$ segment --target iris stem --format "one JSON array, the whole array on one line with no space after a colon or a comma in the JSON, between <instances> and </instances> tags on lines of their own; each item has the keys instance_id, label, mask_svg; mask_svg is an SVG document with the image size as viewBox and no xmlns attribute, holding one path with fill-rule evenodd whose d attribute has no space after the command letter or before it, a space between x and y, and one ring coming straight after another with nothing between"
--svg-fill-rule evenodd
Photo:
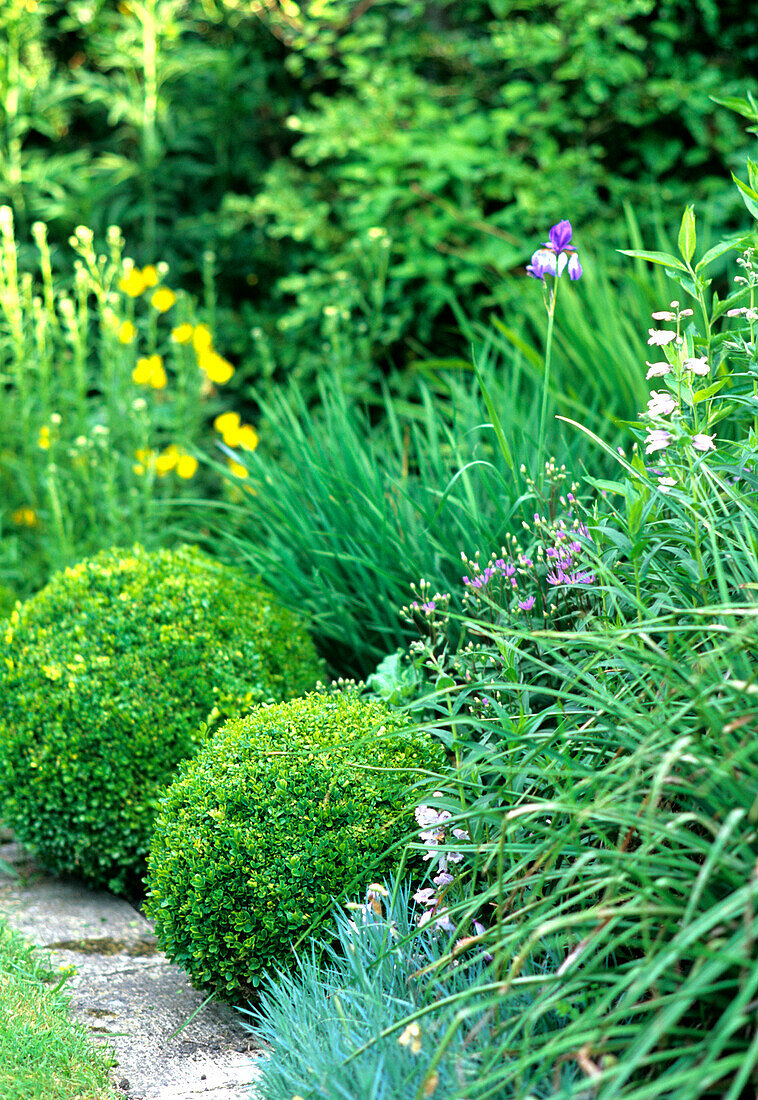
<instances>
[{"instance_id":1,"label":"iris stem","mask_svg":"<svg viewBox=\"0 0 758 1100\"><path fill-rule=\"evenodd\" d=\"M544 479L544 452L546 425L547 406L552 360L552 349L555 308L557 297L558 279L554 278L547 305L548 321L545 355L545 367L539 431L536 481L541 489Z\"/></svg>"}]
</instances>

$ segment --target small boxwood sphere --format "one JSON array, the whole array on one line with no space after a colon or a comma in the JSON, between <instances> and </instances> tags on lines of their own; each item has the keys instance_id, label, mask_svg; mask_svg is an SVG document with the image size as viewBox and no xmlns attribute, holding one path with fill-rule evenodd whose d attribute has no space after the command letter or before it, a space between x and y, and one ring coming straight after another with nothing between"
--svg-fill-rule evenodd
<instances>
[{"instance_id":1,"label":"small boxwood sphere","mask_svg":"<svg viewBox=\"0 0 758 1100\"><path fill-rule=\"evenodd\" d=\"M126 894L139 886L158 802L181 760L195 753L219 720L264 700L280 701L314 687L323 669L303 626L262 588L193 549L151 552L138 548L104 552L56 575L44 589L13 611L0 636L0 796L3 819L48 868Z\"/></svg>"},{"instance_id":2,"label":"small boxwood sphere","mask_svg":"<svg viewBox=\"0 0 758 1100\"><path fill-rule=\"evenodd\" d=\"M420 769L438 772L445 759L441 747L427 735L409 729L407 721L381 703L351 694L314 694L279 705L261 707L249 715L226 723L208 746L183 766L165 798L156 823L148 865L147 912L154 920L160 948L188 972L193 982L237 1002L249 996L267 969L290 964L293 941L330 915L334 899L347 889L363 889L378 873L391 870L400 852L384 855L387 849L413 830L414 795L409 790Z\"/></svg>"}]
</instances>

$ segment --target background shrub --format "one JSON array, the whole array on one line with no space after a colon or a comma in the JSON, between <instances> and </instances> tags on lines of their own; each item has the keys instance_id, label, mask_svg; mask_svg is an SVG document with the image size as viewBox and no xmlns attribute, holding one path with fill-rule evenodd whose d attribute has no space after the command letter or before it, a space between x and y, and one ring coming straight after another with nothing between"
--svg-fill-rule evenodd
<instances>
[{"instance_id":1,"label":"background shrub","mask_svg":"<svg viewBox=\"0 0 758 1100\"><path fill-rule=\"evenodd\" d=\"M156 822L148 867L148 913L154 920L161 950L187 970L193 981L232 999L248 996L265 971L293 963L292 945L298 937L327 918L335 897L398 862L398 853L385 853L410 830L414 805L409 789L419 769L440 769L443 752L428 735L413 732L398 715L379 702L349 695L313 694L230 721L192 762L183 768L167 794Z\"/></svg>"},{"instance_id":2,"label":"background shrub","mask_svg":"<svg viewBox=\"0 0 758 1100\"><path fill-rule=\"evenodd\" d=\"M756 91L756 20L751 4L706 0L404 0L249 3L245 0L152 0L119 6L107 0L63 0L30 4L8 0L0 17L8 49L0 64L0 199L10 203L24 232L36 218L49 222L59 243L81 222L102 235L109 224L120 224L137 263L167 260L185 285L199 287L204 251L217 254L225 316L238 351L253 350L249 332L254 324L274 339L281 366L311 376L333 320L324 309L346 313L345 327L370 345L373 362L404 365L422 344L462 346L449 309L452 295L478 315L490 304L504 273L524 264L527 236L566 215L616 245L624 201L644 207L647 222L664 217L665 205L712 199L712 220L720 228L736 215L726 179L749 147L735 118L709 98Z\"/></svg>"},{"instance_id":3,"label":"background shrub","mask_svg":"<svg viewBox=\"0 0 758 1100\"><path fill-rule=\"evenodd\" d=\"M149 553L137 547L129 551L110 550L56 575L44 589L14 612L5 627L0 672L0 792L4 819L50 868L120 892L135 886L143 867L158 798L180 760L194 753L204 740L203 726L260 701L285 699L315 684L321 669L305 630L292 614L279 608L269 593L191 549Z\"/></svg>"}]
</instances>

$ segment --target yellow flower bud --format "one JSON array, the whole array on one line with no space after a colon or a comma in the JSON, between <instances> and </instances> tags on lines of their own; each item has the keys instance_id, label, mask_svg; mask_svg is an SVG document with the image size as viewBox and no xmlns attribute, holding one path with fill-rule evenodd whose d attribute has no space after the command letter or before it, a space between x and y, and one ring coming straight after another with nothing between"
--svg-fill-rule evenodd
<instances>
[{"instance_id":1,"label":"yellow flower bud","mask_svg":"<svg viewBox=\"0 0 758 1100\"><path fill-rule=\"evenodd\" d=\"M231 411L217 415L213 423L214 429L226 437L226 434L235 432L240 427L240 416L237 412ZM224 441L228 442L225 438Z\"/></svg>"},{"instance_id":2,"label":"yellow flower bud","mask_svg":"<svg viewBox=\"0 0 758 1100\"><path fill-rule=\"evenodd\" d=\"M244 466L230 459L227 463L229 469L232 474L237 477L243 479L248 477L248 471Z\"/></svg>"}]
</instances>

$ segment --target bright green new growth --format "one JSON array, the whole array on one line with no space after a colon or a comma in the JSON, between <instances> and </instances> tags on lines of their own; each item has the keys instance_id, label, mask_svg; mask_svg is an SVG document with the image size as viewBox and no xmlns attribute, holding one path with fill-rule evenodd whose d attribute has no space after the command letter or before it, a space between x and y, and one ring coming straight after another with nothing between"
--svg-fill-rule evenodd
<instances>
[{"instance_id":1,"label":"bright green new growth","mask_svg":"<svg viewBox=\"0 0 758 1100\"><path fill-rule=\"evenodd\" d=\"M312 694L229 722L195 759L185 765L166 796L156 823L148 866L148 913L154 921L161 949L187 970L193 981L233 1000L248 997L266 971L293 963L292 944L329 917L334 899L398 864L399 852L388 853L412 828L414 801L409 789L420 771L438 771L443 761L442 748L427 735L408 728L404 719L381 703L356 696Z\"/></svg>"},{"instance_id":2,"label":"bright green new growth","mask_svg":"<svg viewBox=\"0 0 758 1100\"><path fill-rule=\"evenodd\" d=\"M136 885L142 872L157 804L179 761L194 754L207 737L204 727L258 702L286 699L312 687L323 670L310 640L295 616L277 606L270 594L191 548L153 553L138 548L104 552L56 575L44 589L11 614L0 649L0 797L4 819L49 868L124 893Z\"/></svg>"}]
</instances>

